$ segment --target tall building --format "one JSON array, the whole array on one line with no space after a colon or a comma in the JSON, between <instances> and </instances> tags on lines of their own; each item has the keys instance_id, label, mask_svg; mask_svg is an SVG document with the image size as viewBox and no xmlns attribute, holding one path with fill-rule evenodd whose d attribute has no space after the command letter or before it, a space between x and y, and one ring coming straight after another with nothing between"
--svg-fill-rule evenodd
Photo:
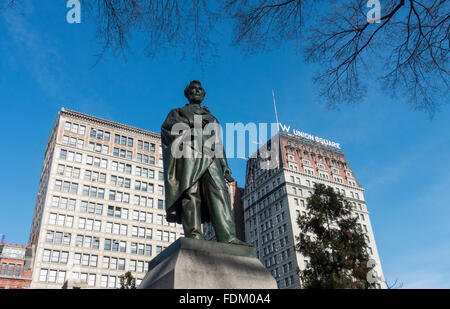
<instances>
[{"instance_id":1,"label":"tall building","mask_svg":"<svg viewBox=\"0 0 450 309\"><path fill-rule=\"evenodd\" d=\"M120 286L119 277L127 271L131 271L138 285L145 275L149 261L183 234L182 227L165 221L164 190L161 144L160 135L140 129L72 111L62 109L58 114L47 144L30 234L30 241L36 239L36 249L31 288L115 288Z\"/></svg>"},{"instance_id":2,"label":"tall building","mask_svg":"<svg viewBox=\"0 0 450 309\"><path fill-rule=\"evenodd\" d=\"M0 289L25 289L30 288L32 272L32 247L14 244L7 244L2 242L0 245Z\"/></svg>"},{"instance_id":3,"label":"tall building","mask_svg":"<svg viewBox=\"0 0 450 309\"><path fill-rule=\"evenodd\" d=\"M281 160L277 159L275 168L271 169L266 168L267 161L260 155L269 148L269 142L261 147L254 158L249 159L247 163L245 191L243 197L246 241L253 244L257 250L258 257L271 273L277 281L279 288L302 288L296 271L298 266L302 271L307 266L308 259L295 250L296 237L301 232L296 222L298 215L306 212L306 198L313 194L314 183L322 183L333 188L343 194L353 204L353 211L365 235L369 248L370 257L377 263L376 269L381 278L377 286L381 288L385 288L384 278L366 203L364 197L364 190L355 177L342 151L325 145L316 141L312 141L290 134L279 133L280 140L275 144L280 148L280 156Z\"/></svg>"}]
</instances>

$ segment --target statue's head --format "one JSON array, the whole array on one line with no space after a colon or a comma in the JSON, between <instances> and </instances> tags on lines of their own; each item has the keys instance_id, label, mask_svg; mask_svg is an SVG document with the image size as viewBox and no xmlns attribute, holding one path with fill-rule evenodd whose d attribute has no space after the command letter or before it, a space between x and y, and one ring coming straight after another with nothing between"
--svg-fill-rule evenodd
<instances>
[{"instance_id":1,"label":"statue's head","mask_svg":"<svg viewBox=\"0 0 450 309\"><path fill-rule=\"evenodd\" d=\"M200 82L196 80L192 80L189 85L186 86L184 93L187 99L189 100L190 104L199 104L204 100L206 93L202 86Z\"/></svg>"}]
</instances>

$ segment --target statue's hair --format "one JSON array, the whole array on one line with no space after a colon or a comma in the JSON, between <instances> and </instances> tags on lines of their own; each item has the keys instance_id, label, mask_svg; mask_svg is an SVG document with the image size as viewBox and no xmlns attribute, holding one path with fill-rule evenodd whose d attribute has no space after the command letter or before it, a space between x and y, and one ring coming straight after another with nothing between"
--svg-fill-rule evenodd
<instances>
[{"instance_id":1,"label":"statue's hair","mask_svg":"<svg viewBox=\"0 0 450 309\"><path fill-rule=\"evenodd\" d=\"M186 98L188 98L189 92L189 90L193 84L197 84L201 86L203 88L200 82L201 81L196 80L192 80L189 84L190 85L187 85L184 91L184 94ZM203 89L205 95L206 95L206 91Z\"/></svg>"}]
</instances>

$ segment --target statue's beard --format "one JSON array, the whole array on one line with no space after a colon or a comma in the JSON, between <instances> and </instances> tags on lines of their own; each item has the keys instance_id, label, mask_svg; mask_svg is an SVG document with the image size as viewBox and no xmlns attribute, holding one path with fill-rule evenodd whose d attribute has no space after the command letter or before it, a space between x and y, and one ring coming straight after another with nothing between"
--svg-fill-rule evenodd
<instances>
[{"instance_id":1,"label":"statue's beard","mask_svg":"<svg viewBox=\"0 0 450 309\"><path fill-rule=\"evenodd\" d=\"M201 104L202 100L203 102L204 97L194 97L190 98L190 103L193 104Z\"/></svg>"}]
</instances>

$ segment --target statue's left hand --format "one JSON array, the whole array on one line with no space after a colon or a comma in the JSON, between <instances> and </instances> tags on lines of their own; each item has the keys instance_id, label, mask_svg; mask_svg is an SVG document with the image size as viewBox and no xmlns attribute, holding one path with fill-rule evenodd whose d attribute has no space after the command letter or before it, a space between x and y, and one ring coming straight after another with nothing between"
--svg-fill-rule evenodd
<instances>
[{"instance_id":1,"label":"statue's left hand","mask_svg":"<svg viewBox=\"0 0 450 309\"><path fill-rule=\"evenodd\" d=\"M225 168L224 166L224 175L228 177L231 176L232 173L230 168L226 166Z\"/></svg>"}]
</instances>

